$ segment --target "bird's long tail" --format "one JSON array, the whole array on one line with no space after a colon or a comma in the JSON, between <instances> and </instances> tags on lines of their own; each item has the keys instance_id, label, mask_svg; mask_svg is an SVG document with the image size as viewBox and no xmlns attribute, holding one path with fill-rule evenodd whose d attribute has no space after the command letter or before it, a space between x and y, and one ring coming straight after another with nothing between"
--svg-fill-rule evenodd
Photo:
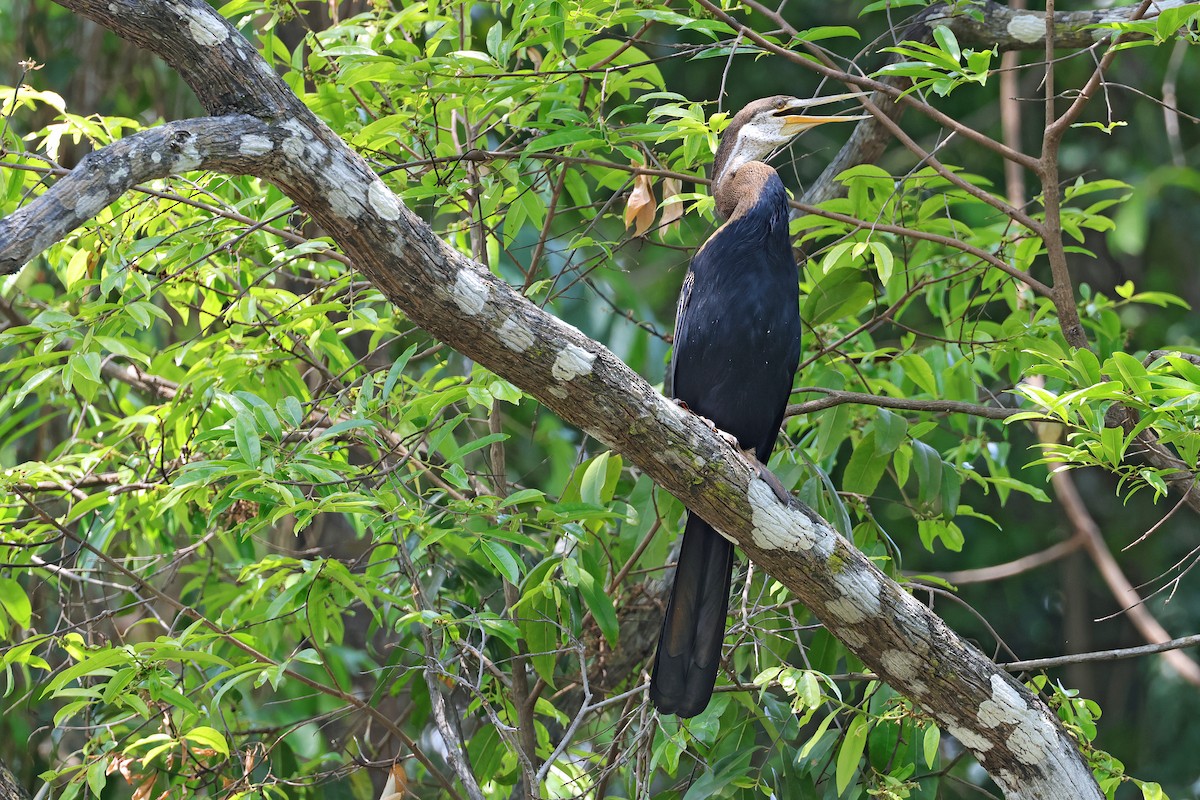
<instances>
[{"instance_id":1,"label":"bird's long tail","mask_svg":"<svg viewBox=\"0 0 1200 800\"><path fill-rule=\"evenodd\" d=\"M725 631L734 553L734 546L694 513L688 515L672 592L667 607L651 678L650 699L661 713L691 718L703 711L711 698L718 670Z\"/></svg>"}]
</instances>

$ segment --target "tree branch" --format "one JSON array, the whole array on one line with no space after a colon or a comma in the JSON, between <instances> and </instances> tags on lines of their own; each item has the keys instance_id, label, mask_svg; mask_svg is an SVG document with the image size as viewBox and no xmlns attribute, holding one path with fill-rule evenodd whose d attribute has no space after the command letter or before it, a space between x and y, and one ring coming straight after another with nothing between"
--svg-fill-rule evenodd
<instances>
[{"instance_id":1,"label":"tree branch","mask_svg":"<svg viewBox=\"0 0 1200 800\"><path fill-rule=\"evenodd\" d=\"M1200 645L1200 634L1199 634L1146 645L1047 658L1005 663L1000 666L1010 671L1027 671L1047 669L1071 664L1117 660L1161 653L1175 652L1182 648L1194 647Z\"/></svg>"},{"instance_id":2,"label":"tree branch","mask_svg":"<svg viewBox=\"0 0 1200 800\"><path fill-rule=\"evenodd\" d=\"M820 387L805 387L799 391L822 393L822 398L788 406L785 413L789 417L810 413L839 405L851 403L878 407L925 412L959 413L992 419L1002 420L1019 413L1026 413L1020 409L988 406L962 401L938 400L921 400L905 398L895 398L872 394L829 389Z\"/></svg>"}]
</instances>

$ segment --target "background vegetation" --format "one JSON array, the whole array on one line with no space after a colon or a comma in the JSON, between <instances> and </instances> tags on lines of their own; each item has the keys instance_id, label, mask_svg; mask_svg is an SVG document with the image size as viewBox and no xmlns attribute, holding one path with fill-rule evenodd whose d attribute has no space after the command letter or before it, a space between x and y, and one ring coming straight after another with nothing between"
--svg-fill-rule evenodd
<instances>
[{"instance_id":1,"label":"background vegetation","mask_svg":"<svg viewBox=\"0 0 1200 800\"><path fill-rule=\"evenodd\" d=\"M738 578L722 688L709 711L687 724L655 719L642 691L681 506L599 444L578 435L513 387L432 340L397 313L277 190L254 179L191 173L132 193L0 286L0 625L7 711L0 719L0 756L28 786L48 777L56 794L376 797L385 775L418 798L452 794L433 698L446 694L486 795L592 796L971 797L990 784L976 764L905 700L860 675L862 665L768 577L748 564ZM798 386L973 405L976 414L852 403L796 410L772 466L785 483L964 633L1003 662L1141 643L1095 568L1095 548L1047 548L1083 539L1042 458L1095 468L1071 473L1088 512L1114 552L1123 571L1150 598L1145 607L1175 636L1192 631L1197 614L1194 515L1103 417L1114 402L1136 409L1188 464L1196 464L1197 368L1184 358L1146 359L1151 350L1197 351L1197 204L1194 16L1179 15L1158 40L1125 51L1059 153L1074 296L1092 352L1071 350L1050 300L960 248L807 215L795 222L804 257L805 358ZM233 1L222 7L317 114L374 163L389 185L443 236L656 381L661 379L678 287L692 251L715 227L702 173L729 112L760 95L843 91L747 42L702 4L622 2L387 3L330 5ZM41 1L0 10L3 214L12 211L86 152L142 127L200 112L189 93L162 63ZM1197 688L1159 658L1054 668L1037 681L1086 744L1112 792L1155 794L1122 774L1157 781L1176 798L1196 795ZM1048 283L1044 243L895 145L878 165L855 168L833 212L963 240ZM788 3L785 18L845 64L869 73L884 66L906 8ZM934 106L1000 139L998 56L962 55L958 75L936 66L958 49L943 37L911 70ZM910 113L903 129L972 184L1002 196L1018 193L995 154ZM821 173L846 131L815 129L775 163L797 195ZM1018 59L1019 147L1035 150L1042 134L1040 53ZM1039 428L977 411L1017 405L1058 415L1057 449L1038 449ZM1072 52L1056 68L1061 92L1080 88L1095 69L1091 51ZM1039 568L981 583L966 570L1043 554ZM1042 214L1034 185L1015 204ZM774 21L737 12L762 32Z\"/></svg>"}]
</instances>

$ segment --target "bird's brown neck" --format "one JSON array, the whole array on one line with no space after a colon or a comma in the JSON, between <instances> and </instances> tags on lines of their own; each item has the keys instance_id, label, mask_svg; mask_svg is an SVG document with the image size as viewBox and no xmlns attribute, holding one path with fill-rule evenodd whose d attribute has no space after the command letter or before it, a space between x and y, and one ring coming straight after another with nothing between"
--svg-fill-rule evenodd
<instances>
[{"instance_id":1,"label":"bird's brown neck","mask_svg":"<svg viewBox=\"0 0 1200 800\"><path fill-rule=\"evenodd\" d=\"M748 161L735 168L733 172L719 170L724 166L718 162L714 171L716 177L713 192L717 215L727 221L735 219L748 211L756 203L762 192L763 188L776 172L771 166L759 161Z\"/></svg>"}]
</instances>

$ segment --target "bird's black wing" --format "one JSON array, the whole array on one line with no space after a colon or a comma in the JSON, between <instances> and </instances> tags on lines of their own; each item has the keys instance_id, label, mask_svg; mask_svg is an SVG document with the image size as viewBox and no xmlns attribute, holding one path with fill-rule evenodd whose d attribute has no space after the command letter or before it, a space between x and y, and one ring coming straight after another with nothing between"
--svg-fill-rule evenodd
<instances>
[{"instance_id":1,"label":"bird's black wing","mask_svg":"<svg viewBox=\"0 0 1200 800\"><path fill-rule=\"evenodd\" d=\"M667 397L674 398L675 370L676 366L681 323L686 314L695 281L695 274L689 266L677 302L675 325L672 339L673 343L672 354L664 378L663 394Z\"/></svg>"}]
</instances>

